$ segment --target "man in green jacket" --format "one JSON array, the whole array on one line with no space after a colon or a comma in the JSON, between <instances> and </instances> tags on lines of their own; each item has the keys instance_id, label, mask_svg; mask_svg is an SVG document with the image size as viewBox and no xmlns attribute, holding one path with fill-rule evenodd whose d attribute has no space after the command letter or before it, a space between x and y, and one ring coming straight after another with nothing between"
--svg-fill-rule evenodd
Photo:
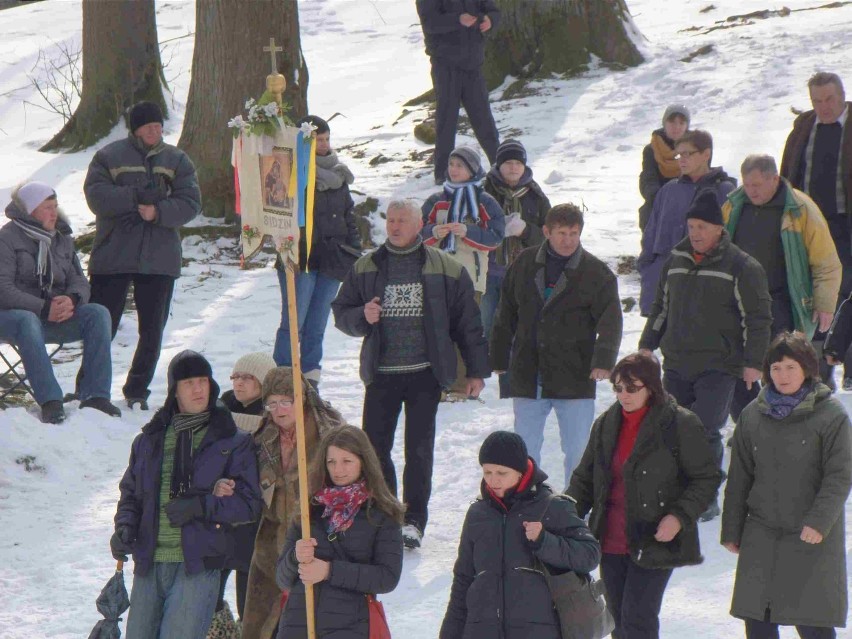
<instances>
[{"instance_id":1,"label":"man in green jacket","mask_svg":"<svg viewBox=\"0 0 852 639\"><path fill-rule=\"evenodd\" d=\"M640 350L651 352L660 346L664 357L664 386L680 405L695 412L701 419L720 468L722 464L723 448L720 431L727 419L736 382L742 378L748 388L760 379L762 362L770 340L771 304L765 272L759 263L732 243L723 225L722 212L712 191L700 192L687 214L688 236L676 246L663 270L655 301L639 343ZM707 521L719 515L718 504L713 504L701 518Z\"/></svg>"},{"instance_id":2,"label":"man in green jacket","mask_svg":"<svg viewBox=\"0 0 852 639\"><path fill-rule=\"evenodd\" d=\"M566 482L583 455L594 416L594 402L597 381L607 380L616 361L622 335L622 316L616 277L604 262L592 255L581 246L580 239L584 223L582 211L573 204L559 204L547 212L543 229L546 240L541 246L523 250L507 270L491 335L490 356L494 372L509 372L509 396L513 398L515 420L514 429L524 440L531 456L539 463L546 419L552 410L557 414Z\"/></svg>"},{"instance_id":3,"label":"man in green jacket","mask_svg":"<svg viewBox=\"0 0 852 639\"><path fill-rule=\"evenodd\" d=\"M722 208L723 219L734 244L756 259L765 270L772 303L772 337L784 331L798 330L811 338L816 330L824 333L830 327L841 283L842 269L827 223L812 199L779 176L774 157L767 155L748 155L742 164L741 171L743 186L732 192ZM758 395L759 385L755 384L749 392L740 381L735 391L731 412L732 419L737 420L743 408Z\"/></svg>"}]
</instances>

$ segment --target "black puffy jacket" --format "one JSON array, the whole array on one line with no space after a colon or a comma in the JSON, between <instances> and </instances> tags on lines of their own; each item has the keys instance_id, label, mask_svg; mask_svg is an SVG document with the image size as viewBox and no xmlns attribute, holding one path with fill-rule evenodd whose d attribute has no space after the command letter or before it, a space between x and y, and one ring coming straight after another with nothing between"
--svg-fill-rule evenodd
<instances>
[{"instance_id":1,"label":"black puffy jacket","mask_svg":"<svg viewBox=\"0 0 852 639\"><path fill-rule=\"evenodd\" d=\"M552 572L574 571L587 574L599 564L600 547L583 521L577 515L573 502L562 496L555 496L544 482L547 476L534 466L530 487L503 501L506 506L492 497L483 484L481 497L469 509L462 530L449 602L440 632L440 639L560 639L561 631L550 593L539 563L545 563ZM525 536L524 521L542 521L544 529L537 542L530 542Z\"/></svg>"},{"instance_id":2,"label":"black puffy jacket","mask_svg":"<svg viewBox=\"0 0 852 639\"><path fill-rule=\"evenodd\" d=\"M314 586L316 630L318 639L367 639L369 635L366 594L381 594L393 591L401 576L403 545L400 525L378 510L368 508L369 501L357 513L350 528L337 536L338 549L334 548L327 532L328 520L320 518L324 507L313 505L311 515L311 535L317 542L315 558L332 563L328 579ZM305 593L304 585L298 575L298 564L295 557L295 543L301 536L301 526L293 523L288 530L285 544L276 568L276 580L279 587L290 592L279 626L278 639L300 639L307 636Z\"/></svg>"}]
</instances>

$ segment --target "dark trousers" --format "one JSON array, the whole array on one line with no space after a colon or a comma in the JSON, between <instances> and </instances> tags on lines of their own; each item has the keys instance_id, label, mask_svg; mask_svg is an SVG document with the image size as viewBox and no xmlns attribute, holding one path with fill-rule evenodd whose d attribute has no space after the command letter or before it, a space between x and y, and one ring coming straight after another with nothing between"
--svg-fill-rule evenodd
<instances>
[{"instance_id":1,"label":"dark trousers","mask_svg":"<svg viewBox=\"0 0 852 639\"><path fill-rule=\"evenodd\" d=\"M722 468L723 448L721 430L727 420L737 378L726 372L710 370L693 377L684 376L672 369L665 369L663 381L665 390L675 398L679 405L694 412L701 421L719 467Z\"/></svg>"},{"instance_id":2,"label":"dark trousers","mask_svg":"<svg viewBox=\"0 0 852 639\"><path fill-rule=\"evenodd\" d=\"M773 296L771 309L772 315L771 335L772 339L782 332L794 330L795 326L793 315L792 304L788 296ZM753 383L751 390L748 389L744 380L739 378L736 384L732 400L730 414L733 421L737 422L742 411L750 402L757 398L761 387L760 383Z\"/></svg>"},{"instance_id":3,"label":"dark trousers","mask_svg":"<svg viewBox=\"0 0 852 639\"><path fill-rule=\"evenodd\" d=\"M659 614L667 584L672 573L672 569L646 569L635 564L628 555L603 553L601 561L600 570L606 589L608 607L615 621L615 629L612 635L615 639L659 639Z\"/></svg>"},{"instance_id":4,"label":"dark trousers","mask_svg":"<svg viewBox=\"0 0 852 639\"><path fill-rule=\"evenodd\" d=\"M395 495L397 491L396 471L391 456L395 434L401 409L405 406L405 422L404 447L405 465L403 475L403 502L407 505L406 522L416 524L423 532L428 519L428 503L431 493L436 415L442 389L430 368L416 373L394 374L377 374L366 390L363 412L363 429L369 438L378 456L387 485Z\"/></svg>"},{"instance_id":5,"label":"dark trousers","mask_svg":"<svg viewBox=\"0 0 852 639\"><path fill-rule=\"evenodd\" d=\"M849 216L845 215L835 215L825 217L842 266L842 279L836 308L852 293L852 231ZM834 367L829 365L822 356L821 346L825 339L826 333L816 332L813 339L819 358L821 380L834 390L835 384L833 379ZM839 353L836 359L842 359L844 369L843 378L852 377L852 346L844 353Z\"/></svg>"},{"instance_id":6,"label":"dark trousers","mask_svg":"<svg viewBox=\"0 0 852 639\"><path fill-rule=\"evenodd\" d=\"M241 620L244 612L247 588L248 573L236 570L236 594L237 612ZM224 606L224 595L228 578L232 571L227 569L221 571L221 577L219 595L216 607L217 612L221 610Z\"/></svg>"},{"instance_id":7,"label":"dark trousers","mask_svg":"<svg viewBox=\"0 0 852 639\"><path fill-rule=\"evenodd\" d=\"M750 619L745 619L746 635L746 639L779 639L779 625L766 621L762 621ZM803 639L836 639L836 629L829 627L798 626L797 624L796 629L799 635ZM767 618L770 612L767 611Z\"/></svg>"},{"instance_id":8,"label":"dark trousers","mask_svg":"<svg viewBox=\"0 0 852 639\"><path fill-rule=\"evenodd\" d=\"M125 306L130 282L134 287L134 301L137 309L139 340L123 390L124 397L146 399L150 394L149 385L152 380L160 354L163 332L168 318L175 280L173 277L161 275L131 274L116 274L112 275L90 275L91 289L91 301L105 306L110 313L112 324L112 336L115 337Z\"/></svg>"},{"instance_id":9,"label":"dark trousers","mask_svg":"<svg viewBox=\"0 0 852 639\"><path fill-rule=\"evenodd\" d=\"M431 74L436 97L436 140L434 158L434 173L437 180L445 180L449 156L454 147L459 115L459 107L463 105L477 139L492 165L496 158L496 150L499 144L499 135L491 112L487 87L480 67L469 69L460 68L444 61L432 58L431 63Z\"/></svg>"}]
</instances>

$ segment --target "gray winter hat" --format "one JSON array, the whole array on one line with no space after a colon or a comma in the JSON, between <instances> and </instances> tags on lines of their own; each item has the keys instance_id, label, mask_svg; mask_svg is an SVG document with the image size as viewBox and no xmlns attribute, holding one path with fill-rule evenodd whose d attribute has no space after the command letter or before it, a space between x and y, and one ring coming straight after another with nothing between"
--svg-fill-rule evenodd
<instances>
[{"instance_id":1,"label":"gray winter hat","mask_svg":"<svg viewBox=\"0 0 852 639\"><path fill-rule=\"evenodd\" d=\"M450 153L450 157L456 157L466 165L473 178L482 177L483 173L481 158L480 154L474 149L468 146L458 146Z\"/></svg>"},{"instance_id":2,"label":"gray winter hat","mask_svg":"<svg viewBox=\"0 0 852 639\"><path fill-rule=\"evenodd\" d=\"M679 104L671 104L666 108L662 120L663 127L671 116L676 115L681 115L686 121L688 127L691 121L691 115L689 110L685 105Z\"/></svg>"}]
</instances>

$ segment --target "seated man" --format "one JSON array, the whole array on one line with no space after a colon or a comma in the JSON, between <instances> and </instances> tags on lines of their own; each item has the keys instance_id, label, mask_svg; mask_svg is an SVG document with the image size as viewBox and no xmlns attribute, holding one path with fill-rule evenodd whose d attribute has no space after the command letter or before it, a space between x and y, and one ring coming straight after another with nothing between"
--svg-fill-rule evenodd
<instances>
[{"instance_id":1,"label":"seated man","mask_svg":"<svg viewBox=\"0 0 852 639\"><path fill-rule=\"evenodd\" d=\"M46 423L61 423L65 419L62 391L55 378L44 344L83 341L82 377L79 392L80 406L94 408L112 416L120 416L120 410L110 402L111 373L110 318L106 308L97 304L89 304L90 288L76 255L70 227L59 211L56 193L50 186L39 182L28 182L14 191L5 212L10 221L0 229L0 340L14 344L21 356L28 381L41 408L41 420Z\"/></svg>"}]
</instances>

